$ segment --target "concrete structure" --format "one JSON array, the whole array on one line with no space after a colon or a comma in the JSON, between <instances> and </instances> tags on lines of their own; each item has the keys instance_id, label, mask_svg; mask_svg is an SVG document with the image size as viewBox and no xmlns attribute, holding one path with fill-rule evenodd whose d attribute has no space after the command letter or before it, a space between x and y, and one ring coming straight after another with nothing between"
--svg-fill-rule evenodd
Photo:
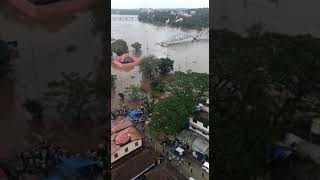
<instances>
[{"instance_id":1,"label":"concrete structure","mask_svg":"<svg viewBox=\"0 0 320 180\"><path fill-rule=\"evenodd\" d=\"M114 120L111 130L111 163L113 163L125 156L136 150L141 147L142 147L142 137L141 135L131 122L127 120Z\"/></svg>"},{"instance_id":2,"label":"concrete structure","mask_svg":"<svg viewBox=\"0 0 320 180\"><path fill-rule=\"evenodd\" d=\"M53 16L68 14L72 12L79 11L84 9L88 9L96 0L77 0L61 1L44 5L36 5L31 2L32 1L26 0L8 0L8 2L28 16L35 18L45 18Z\"/></svg>"},{"instance_id":3,"label":"concrete structure","mask_svg":"<svg viewBox=\"0 0 320 180\"><path fill-rule=\"evenodd\" d=\"M200 109L199 110L198 112L195 112L194 116L190 117L189 120L189 129L195 132L209 140L209 107L208 100L206 105L204 105L200 103L198 103L200 104L196 107Z\"/></svg>"}]
</instances>

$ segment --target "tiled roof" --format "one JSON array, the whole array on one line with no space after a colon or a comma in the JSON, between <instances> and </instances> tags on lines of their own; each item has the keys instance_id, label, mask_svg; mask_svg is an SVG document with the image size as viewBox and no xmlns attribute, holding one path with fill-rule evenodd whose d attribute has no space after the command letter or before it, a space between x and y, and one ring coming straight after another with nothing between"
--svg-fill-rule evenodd
<instances>
[{"instance_id":1,"label":"tiled roof","mask_svg":"<svg viewBox=\"0 0 320 180\"><path fill-rule=\"evenodd\" d=\"M125 141L128 142L137 140L142 139L142 135L141 134L133 125L130 121L126 120L118 120L118 122L114 122L114 126L112 128L111 133L111 153L112 155L120 149L120 145L123 145L124 141L123 143L115 143L115 139L120 140L122 139L121 137L129 137L129 140ZM119 138L120 136L120 139Z\"/></svg>"},{"instance_id":2,"label":"tiled roof","mask_svg":"<svg viewBox=\"0 0 320 180\"><path fill-rule=\"evenodd\" d=\"M127 159L120 164L116 167L112 169L112 180L127 180L131 179L139 174L145 170L149 167L154 164L154 163L157 159L158 158L154 155L148 150L144 149L144 150Z\"/></svg>"}]
</instances>

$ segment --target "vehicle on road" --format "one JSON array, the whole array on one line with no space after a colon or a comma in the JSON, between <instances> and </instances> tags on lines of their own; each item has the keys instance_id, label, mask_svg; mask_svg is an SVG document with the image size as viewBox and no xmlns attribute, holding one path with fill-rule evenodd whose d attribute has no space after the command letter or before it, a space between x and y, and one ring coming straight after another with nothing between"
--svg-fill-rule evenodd
<instances>
[{"instance_id":1,"label":"vehicle on road","mask_svg":"<svg viewBox=\"0 0 320 180\"><path fill-rule=\"evenodd\" d=\"M206 171L208 174L209 172L209 163L208 162L204 162L203 166L202 164L202 169Z\"/></svg>"},{"instance_id":2,"label":"vehicle on road","mask_svg":"<svg viewBox=\"0 0 320 180\"><path fill-rule=\"evenodd\" d=\"M184 149L183 149L180 147L172 147L170 151L175 154L181 156L185 155L184 154Z\"/></svg>"}]
</instances>

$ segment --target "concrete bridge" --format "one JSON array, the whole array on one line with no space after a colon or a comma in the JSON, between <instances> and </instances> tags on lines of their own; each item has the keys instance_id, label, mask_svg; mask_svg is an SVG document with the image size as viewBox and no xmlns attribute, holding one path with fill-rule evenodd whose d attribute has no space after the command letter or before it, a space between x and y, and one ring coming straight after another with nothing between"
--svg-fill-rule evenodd
<instances>
[{"instance_id":1,"label":"concrete bridge","mask_svg":"<svg viewBox=\"0 0 320 180\"><path fill-rule=\"evenodd\" d=\"M173 36L166 40L159 43L162 46L166 46L166 47L174 44L183 43L192 41L196 41L204 39L209 39L209 28L207 28L196 34L184 34L186 33L177 34Z\"/></svg>"},{"instance_id":2,"label":"concrete bridge","mask_svg":"<svg viewBox=\"0 0 320 180\"><path fill-rule=\"evenodd\" d=\"M111 16L111 20L116 21L127 21L138 20L138 16Z\"/></svg>"}]
</instances>

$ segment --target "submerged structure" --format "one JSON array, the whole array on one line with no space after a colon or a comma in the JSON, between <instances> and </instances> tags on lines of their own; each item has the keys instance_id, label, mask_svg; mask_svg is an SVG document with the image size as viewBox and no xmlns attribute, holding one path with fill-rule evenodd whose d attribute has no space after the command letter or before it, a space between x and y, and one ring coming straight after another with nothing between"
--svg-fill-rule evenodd
<instances>
[{"instance_id":1,"label":"submerged structure","mask_svg":"<svg viewBox=\"0 0 320 180\"><path fill-rule=\"evenodd\" d=\"M112 63L116 65L117 67L122 68L130 68L135 66L139 64L140 60L138 58L131 56L128 55L130 54L122 54L124 55L113 57L112 58Z\"/></svg>"}]
</instances>

